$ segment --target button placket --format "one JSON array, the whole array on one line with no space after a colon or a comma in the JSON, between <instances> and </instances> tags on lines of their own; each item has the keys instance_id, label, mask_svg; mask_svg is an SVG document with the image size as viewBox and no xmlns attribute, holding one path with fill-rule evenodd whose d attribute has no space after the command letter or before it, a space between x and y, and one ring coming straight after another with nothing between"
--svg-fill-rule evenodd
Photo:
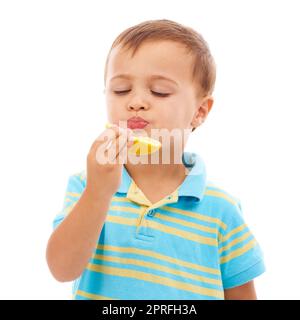
<instances>
[{"instance_id":1,"label":"button placket","mask_svg":"<svg viewBox=\"0 0 300 320\"><path fill-rule=\"evenodd\" d=\"M144 207L141 211L140 217L138 217L137 226L137 233L138 231L138 230L142 223L142 221L146 212L147 212L147 208Z\"/></svg>"},{"instance_id":2,"label":"button placket","mask_svg":"<svg viewBox=\"0 0 300 320\"><path fill-rule=\"evenodd\" d=\"M139 218L138 217L137 228L137 234L139 229L143 223L143 220L145 217L146 214L148 217L153 217L155 213L155 209L144 208L141 212L141 214Z\"/></svg>"},{"instance_id":3,"label":"button placket","mask_svg":"<svg viewBox=\"0 0 300 320\"><path fill-rule=\"evenodd\" d=\"M149 211L152 211L149 206L144 206L144 208L140 211L140 215L137 222L135 236L137 238L140 240L148 241L152 241L154 237L153 235L153 231L150 226L149 223L148 217ZM145 217L148 216L147 218ZM142 231L141 229L142 227Z\"/></svg>"}]
</instances>

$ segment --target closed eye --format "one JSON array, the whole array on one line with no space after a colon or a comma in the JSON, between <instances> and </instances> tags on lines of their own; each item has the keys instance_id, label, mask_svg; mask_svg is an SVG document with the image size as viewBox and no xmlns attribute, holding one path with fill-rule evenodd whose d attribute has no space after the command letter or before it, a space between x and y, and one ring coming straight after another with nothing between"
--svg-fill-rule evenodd
<instances>
[{"instance_id":1,"label":"closed eye","mask_svg":"<svg viewBox=\"0 0 300 320\"><path fill-rule=\"evenodd\" d=\"M167 97L171 94L167 93L162 93L156 92L151 90L151 93L156 96L161 97ZM114 91L115 94L119 95L123 95L131 91L129 90L125 90L121 91Z\"/></svg>"},{"instance_id":2,"label":"closed eye","mask_svg":"<svg viewBox=\"0 0 300 320\"><path fill-rule=\"evenodd\" d=\"M157 96L162 97L167 97L171 94L167 93L161 93L153 91L151 91L151 93Z\"/></svg>"},{"instance_id":3,"label":"closed eye","mask_svg":"<svg viewBox=\"0 0 300 320\"><path fill-rule=\"evenodd\" d=\"M114 91L115 94L120 95L128 93L130 90L125 90L121 91Z\"/></svg>"}]
</instances>

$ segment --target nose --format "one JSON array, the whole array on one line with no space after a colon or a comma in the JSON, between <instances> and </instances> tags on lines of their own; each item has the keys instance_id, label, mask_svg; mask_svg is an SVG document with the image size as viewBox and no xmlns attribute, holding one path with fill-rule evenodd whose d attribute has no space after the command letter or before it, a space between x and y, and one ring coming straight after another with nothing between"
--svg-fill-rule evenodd
<instances>
[{"instance_id":1,"label":"nose","mask_svg":"<svg viewBox=\"0 0 300 320\"><path fill-rule=\"evenodd\" d=\"M142 110L144 110L149 109L143 105L139 104L130 104L129 106L129 110L137 111Z\"/></svg>"},{"instance_id":2,"label":"nose","mask_svg":"<svg viewBox=\"0 0 300 320\"><path fill-rule=\"evenodd\" d=\"M128 109L132 111L147 110L149 109L149 107L148 103L147 103L137 96L132 99L131 100L128 104Z\"/></svg>"}]
</instances>

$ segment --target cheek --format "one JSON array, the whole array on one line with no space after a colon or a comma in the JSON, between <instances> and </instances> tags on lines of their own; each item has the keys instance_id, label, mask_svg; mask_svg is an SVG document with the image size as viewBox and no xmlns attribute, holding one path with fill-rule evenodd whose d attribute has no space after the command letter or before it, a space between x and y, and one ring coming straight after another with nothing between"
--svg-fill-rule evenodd
<instances>
[{"instance_id":1,"label":"cheek","mask_svg":"<svg viewBox=\"0 0 300 320\"><path fill-rule=\"evenodd\" d=\"M172 119L170 120L177 123L181 123L185 121L187 117L187 104L185 100L181 99L178 99L172 102L169 109L168 107L168 116Z\"/></svg>"},{"instance_id":2,"label":"cheek","mask_svg":"<svg viewBox=\"0 0 300 320\"><path fill-rule=\"evenodd\" d=\"M176 106L176 117L179 118L180 118L180 122L182 125L182 127L184 127L189 124L193 116L195 111L194 108L195 108L194 105L195 103L191 96L187 93L186 94L181 96Z\"/></svg>"},{"instance_id":3,"label":"cheek","mask_svg":"<svg viewBox=\"0 0 300 320\"><path fill-rule=\"evenodd\" d=\"M105 96L105 100L107 113L108 117L111 122L115 122L118 121L118 118L120 115L117 108L116 103L114 98L110 96Z\"/></svg>"},{"instance_id":4,"label":"cheek","mask_svg":"<svg viewBox=\"0 0 300 320\"><path fill-rule=\"evenodd\" d=\"M116 112L125 112L123 111L127 109L126 108L129 102L128 97L124 96L120 97L110 94L109 94L105 97L107 109L108 108L116 110Z\"/></svg>"},{"instance_id":5,"label":"cheek","mask_svg":"<svg viewBox=\"0 0 300 320\"><path fill-rule=\"evenodd\" d=\"M107 107L112 107L114 103L114 99L113 96L107 94L105 97L105 99Z\"/></svg>"},{"instance_id":6,"label":"cheek","mask_svg":"<svg viewBox=\"0 0 300 320\"><path fill-rule=\"evenodd\" d=\"M181 128L182 126L182 115L176 111L173 111L177 109L172 108L172 110L168 111L160 112L157 118L157 119L159 126L159 127L167 129L171 131L172 130L176 128Z\"/></svg>"},{"instance_id":7,"label":"cheek","mask_svg":"<svg viewBox=\"0 0 300 320\"><path fill-rule=\"evenodd\" d=\"M115 97L112 95L108 94L105 96L105 100L107 108L112 109L118 109L118 105L120 105L120 98L119 100Z\"/></svg>"}]
</instances>

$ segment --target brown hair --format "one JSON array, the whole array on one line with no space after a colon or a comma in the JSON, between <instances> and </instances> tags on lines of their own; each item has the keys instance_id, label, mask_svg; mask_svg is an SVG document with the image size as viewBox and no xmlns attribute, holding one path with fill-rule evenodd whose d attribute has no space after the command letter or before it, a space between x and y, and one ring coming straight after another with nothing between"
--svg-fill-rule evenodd
<instances>
[{"instance_id":1,"label":"brown hair","mask_svg":"<svg viewBox=\"0 0 300 320\"><path fill-rule=\"evenodd\" d=\"M124 48L133 50L132 55L133 57L137 50L145 41L152 40L170 40L184 45L190 54L191 53L194 57L194 63L192 77L198 84L198 95L208 95L212 94L214 88L216 75L216 66L207 43L200 34L191 28L170 20L164 19L160 20L151 20L140 23L125 30L115 39L108 54L105 66L104 81L106 80L107 66L111 50L120 44Z\"/></svg>"}]
</instances>

